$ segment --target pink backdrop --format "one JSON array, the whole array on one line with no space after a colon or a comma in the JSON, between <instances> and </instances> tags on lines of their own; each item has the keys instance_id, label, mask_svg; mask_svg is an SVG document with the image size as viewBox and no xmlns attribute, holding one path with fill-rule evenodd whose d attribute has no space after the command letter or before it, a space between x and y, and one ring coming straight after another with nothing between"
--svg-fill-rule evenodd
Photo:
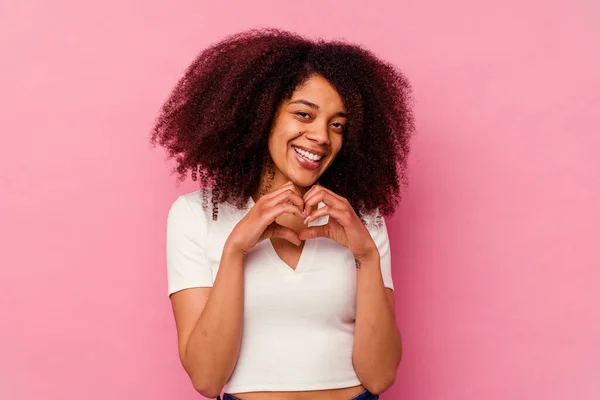
<instances>
[{"instance_id":1,"label":"pink backdrop","mask_svg":"<svg viewBox=\"0 0 600 400\"><path fill-rule=\"evenodd\" d=\"M166 214L176 195L196 189L190 181L177 188L162 151L149 148L147 137L159 107L189 62L203 46L237 30L259 26L275 26L314 36L343 37L364 44L402 68L414 84L418 130L410 160L410 185L396 214L390 221L398 320L406 347L395 386L381 398L419 400L600 399L600 259L599 246L600 206L600 126L599 5L593 0L558 5L543 1L381 1L305 1L301 2L165 1L18 1L0 4L0 130L0 242L3 246L0 273L0 398L10 400L198 399L178 362L174 323L166 294L164 242Z\"/></svg>"}]
</instances>

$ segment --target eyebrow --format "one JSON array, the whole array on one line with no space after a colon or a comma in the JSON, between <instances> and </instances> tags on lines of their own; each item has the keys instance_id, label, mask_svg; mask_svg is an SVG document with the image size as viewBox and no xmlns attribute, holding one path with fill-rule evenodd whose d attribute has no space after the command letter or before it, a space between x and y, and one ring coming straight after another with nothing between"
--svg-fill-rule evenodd
<instances>
[{"instance_id":1,"label":"eyebrow","mask_svg":"<svg viewBox=\"0 0 600 400\"><path fill-rule=\"evenodd\" d=\"M298 99L289 103L290 104L303 104L307 106L316 110L320 107L316 104L306 100L302 99ZM343 112L339 112L334 115L346 118L348 117L348 114Z\"/></svg>"}]
</instances>

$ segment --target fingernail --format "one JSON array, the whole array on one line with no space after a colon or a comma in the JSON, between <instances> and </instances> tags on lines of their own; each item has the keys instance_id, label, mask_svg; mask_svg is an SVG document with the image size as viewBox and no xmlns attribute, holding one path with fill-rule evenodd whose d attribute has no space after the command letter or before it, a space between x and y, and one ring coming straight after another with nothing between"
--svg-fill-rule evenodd
<instances>
[{"instance_id":1,"label":"fingernail","mask_svg":"<svg viewBox=\"0 0 600 400\"><path fill-rule=\"evenodd\" d=\"M304 223L305 224L306 224L308 220L310 217L311 216L309 216L305 218Z\"/></svg>"}]
</instances>

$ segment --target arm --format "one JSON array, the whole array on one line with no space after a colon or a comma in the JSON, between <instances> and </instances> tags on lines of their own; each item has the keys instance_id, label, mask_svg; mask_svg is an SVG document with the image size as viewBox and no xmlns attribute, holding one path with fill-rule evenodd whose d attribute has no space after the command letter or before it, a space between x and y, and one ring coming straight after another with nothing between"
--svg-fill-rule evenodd
<instances>
[{"instance_id":1,"label":"arm","mask_svg":"<svg viewBox=\"0 0 600 400\"><path fill-rule=\"evenodd\" d=\"M316 184L304 195L307 209L322 200L325 206L312 213L306 221L310 221L324 215L330 215L327 225L309 227L300 232L300 238L327 237L348 248L355 257L357 269L356 317L352 361L359 380L371 393L378 394L389 388L394 382L401 355L401 339L395 320L392 291L385 288L393 288L391 272L391 258L387 228L383 219L380 227L370 230L364 225L353 209L348 200ZM375 219L379 215L378 211L374 215Z\"/></svg>"},{"instance_id":2,"label":"arm","mask_svg":"<svg viewBox=\"0 0 600 400\"><path fill-rule=\"evenodd\" d=\"M243 277L243 254L224 251L218 273L212 288L193 288L174 293L171 298L177 329L179 354L182 364L192 381L194 388L204 396L211 398L217 397L234 369L240 349L244 294Z\"/></svg>"},{"instance_id":3,"label":"arm","mask_svg":"<svg viewBox=\"0 0 600 400\"><path fill-rule=\"evenodd\" d=\"M169 214L167 229L167 264L169 288L178 336L178 346L180 359L196 390L206 397L216 397L233 372L240 350L243 318L244 280L244 256L259 241L274 237L284 238L299 245L300 241L292 230L278 225L274 220L284 212L294 213L299 217L304 217L298 205L302 200L290 182L262 197L249 212L235 227L226 240L220 260L219 269L213 284L212 273L207 263L204 247L206 221L202 214L195 213L184 198L180 197L173 205Z\"/></svg>"},{"instance_id":4,"label":"arm","mask_svg":"<svg viewBox=\"0 0 600 400\"><path fill-rule=\"evenodd\" d=\"M375 249L369 255L357 260L361 264L357 271L357 290L355 336L352 358L355 370L362 384L372 393L379 394L386 390L393 384L401 357L402 349L401 337L395 321L393 291L384 287L380 266L380 259L379 252Z\"/></svg>"}]
</instances>

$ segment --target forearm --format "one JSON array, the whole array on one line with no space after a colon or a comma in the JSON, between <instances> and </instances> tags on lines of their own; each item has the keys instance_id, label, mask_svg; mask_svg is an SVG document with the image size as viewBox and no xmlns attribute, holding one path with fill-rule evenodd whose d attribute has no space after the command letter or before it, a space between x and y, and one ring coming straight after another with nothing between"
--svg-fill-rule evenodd
<instances>
[{"instance_id":1,"label":"forearm","mask_svg":"<svg viewBox=\"0 0 600 400\"><path fill-rule=\"evenodd\" d=\"M373 255L360 260L360 265L357 269L357 290L355 335L353 353L353 362L355 370L362 384L373 393L380 393L386 390L394 382L402 351L401 338L395 320L395 316L387 295L380 269L379 253L375 251Z\"/></svg>"},{"instance_id":2,"label":"forearm","mask_svg":"<svg viewBox=\"0 0 600 400\"><path fill-rule=\"evenodd\" d=\"M195 388L203 394L216 397L219 393L234 369L240 348L243 313L244 281L244 254L229 252L225 250L220 261L219 272L212 288L204 309L191 334L186 346L183 364L191 378Z\"/></svg>"}]
</instances>

